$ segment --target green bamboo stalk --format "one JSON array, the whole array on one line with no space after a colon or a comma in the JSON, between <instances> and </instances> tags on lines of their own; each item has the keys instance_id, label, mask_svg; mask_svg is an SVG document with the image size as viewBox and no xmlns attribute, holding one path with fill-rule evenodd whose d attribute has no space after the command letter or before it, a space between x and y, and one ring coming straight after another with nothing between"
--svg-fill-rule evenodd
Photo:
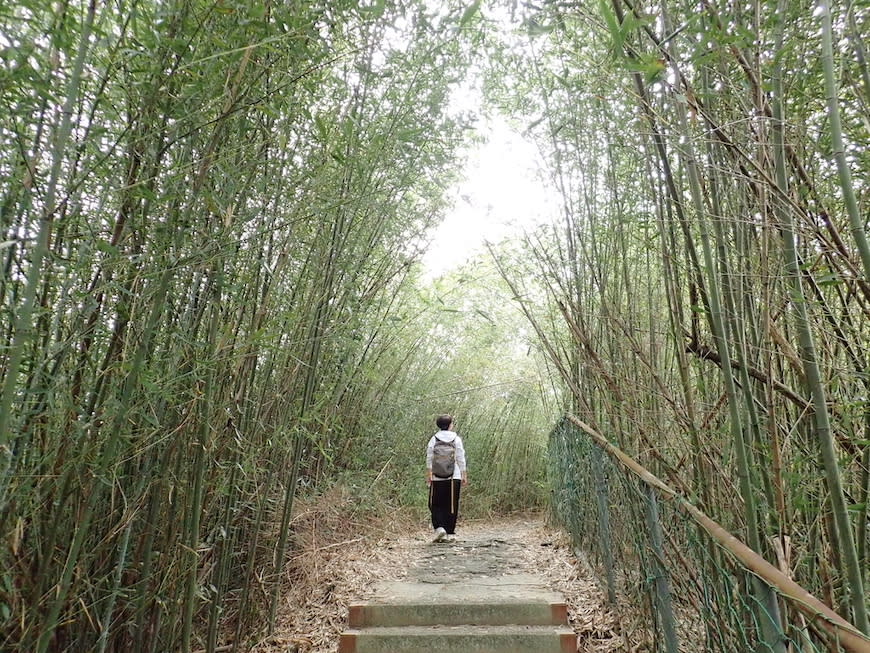
<instances>
[{"instance_id":1,"label":"green bamboo stalk","mask_svg":"<svg viewBox=\"0 0 870 653\"><path fill-rule=\"evenodd\" d=\"M142 653L149 640L146 624L148 600L153 597L150 592L153 572L154 558L154 544L156 539L157 521L161 506L164 504L166 497L163 491L162 483L157 482L151 486L148 511L143 526L143 532L139 534L140 546L140 551L137 558L139 573L137 595L132 621L134 625L134 653ZM168 467L168 454L173 449L169 448L161 466L163 468ZM158 639L154 637L152 641Z\"/></svg>"},{"instance_id":2,"label":"green bamboo stalk","mask_svg":"<svg viewBox=\"0 0 870 653\"><path fill-rule=\"evenodd\" d=\"M202 420L199 435L194 445L196 450L194 464L194 475L191 497L185 521L186 557L187 574L185 585L181 640L180 646L183 653L190 653L192 647L193 619L199 604L197 592L199 565L199 538L202 513L203 481L207 458L206 454L208 421L207 416L210 407L211 387L208 387L202 401ZM209 379L207 386L212 385Z\"/></svg>"},{"instance_id":3,"label":"green bamboo stalk","mask_svg":"<svg viewBox=\"0 0 870 653\"><path fill-rule=\"evenodd\" d=\"M120 593L120 589L122 578L126 563L127 553L133 528L134 519L132 517L125 529L118 548L118 556L115 568L115 573L113 579L113 586L106 606L103 613L101 630L97 645L97 649L98 653L104 653L108 644L115 604Z\"/></svg>"},{"instance_id":4,"label":"green bamboo stalk","mask_svg":"<svg viewBox=\"0 0 870 653\"><path fill-rule=\"evenodd\" d=\"M226 497L221 524L221 536L219 542L218 565L216 573L214 594L212 597L206 642L206 652L213 653L216 649L220 623L226 586L231 574L231 562L235 541L232 519L237 509L238 497L240 493L236 485L239 466L239 456L237 451L230 461L231 471L228 483L230 494Z\"/></svg>"},{"instance_id":5,"label":"green bamboo stalk","mask_svg":"<svg viewBox=\"0 0 870 653\"><path fill-rule=\"evenodd\" d=\"M778 198L775 205L780 220L786 269L790 283L790 295L793 306L807 384L812 396L815 437L820 447L827 486L846 575L856 627L865 634L870 634L860 564L846 505L838 461L833 439L825 388L822 379L813 334L810 326L806 298L803 290L792 213ZM777 59L772 80L773 90L772 106L773 112L772 135L777 183L783 197L787 193L788 183L784 142L783 88L781 62ZM827 35L825 39L830 47L830 16L827 3L823 2ZM827 78L832 72L832 58L825 63ZM781 24L778 39L781 44L783 26ZM832 133L838 129L832 123ZM830 94L830 79L827 87Z\"/></svg>"},{"instance_id":6,"label":"green bamboo stalk","mask_svg":"<svg viewBox=\"0 0 870 653\"><path fill-rule=\"evenodd\" d=\"M859 502L862 508L858 511L856 525L857 555L862 569L867 569L870 562L867 549L870 536L870 530L867 526L870 522L870 473L870 405L865 408L864 446L861 464L860 481L860 495ZM869 582L865 576L865 582Z\"/></svg>"},{"instance_id":7,"label":"green bamboo stalk","mask_svg":"<svg viewBox=\"0 0 870 653\"><path fill-rule=\"evenodd\" d=\"M854 4L848 9L849 33L849 38L852 42L855 53L856 61L860 69L860 73L864 88L865 100L870 105L870 68L868 68L868 63L863 41L854 14Z\"/></svg>"},{"instance_id":8,"label":"green bamboo stalk","mask_svg":"<svg viewBox=\"0 0 870 653\"><path fill-rule=\"evenodd\" d=\"M702 468L703 451L698 426L695 390L690 382L690 373L684 338L682 301L678 291L679 285L675 268L672 262L675 249L672 245L676 240L673 228L673 221L669 220L666 227L664 200L663 196L656 204L656 213L666 297L668 305L668 325L677 359L677 366L686 414L686 426L688 430L692 453L692 471L695 491L699 493L707 509L711 509L710 502L709 485L706 481ZM648 173L648 177L652 180L652 175Z\"/></svg>"},{"instance_id":9,"label":"green bamboo stalk","mask_svg":"<svg viewBox=\"0 0 870 653\"><path fill-rule=\"evenodd\" d=\"M859 208L855 194L850 168L846 156L839 105L838 88L835 72L833 49L833 33L830 0L820 0L819 9L822 32L822 54L821 59L823 66L828 109L828 116L835 160L838 172L838 177L853 237L863 265L865 281L870 282L870 245L865 228L865 219ZM864 626L868 627L865 615Z\"/></svg>"}]
</instances>

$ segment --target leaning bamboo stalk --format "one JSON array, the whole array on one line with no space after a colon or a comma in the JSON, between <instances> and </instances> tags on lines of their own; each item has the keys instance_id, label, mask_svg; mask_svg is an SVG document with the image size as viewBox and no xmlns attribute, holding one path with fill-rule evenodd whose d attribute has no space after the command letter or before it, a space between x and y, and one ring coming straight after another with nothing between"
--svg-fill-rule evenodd
<instances>
[{"instance_id":1,"label":"leaning bamboo stalk","mask_svg":"<svg viewBox=\"0 0 870 653\"><path fill-rule=\"evenodd\" d=\"M305 354L303 358L306 368L298 417L298 424L294 436L293 457L286 483L279 536L273 561L275 581L271 592L268 625L268 633L272 633L275 627L281 583L279 579L284 567L290 532L290 525L303 449L307 434L304 421L309 417L308 413L314 401L316 385L320 377L319 370L323 340L330 314L329 299L333 296L335 280L343 243L350 230L340 208L333 222L328 242L320 253L324 256L325 279L314 287L318 295L307 331Z\"/></svg>"},{"instance_id":2,"label":"leaning bamboo stalk","mask_svg":"<svg viewBox=\"0 0 870 653\"><path fill-rule=\"evenodd\" d=\"M171 268L163 272L157 285L150 312L146 322L142 340L136 348L129 372L123 383L119 398L118 408L114 422L108 430L109 435L107 440L103 445L94 469L94 477L99 479L115 460L122 437L125 418L152 342L152 338L163 310L169 285L173 272ZM67 596L72 587L74 571L80 562L83 546L91 532L94 515L104 495L103 485L98 480L94 485L88 499L81 518L76 524L72 539L60 577L53 591L54 596L38 640L36 648L37 653L45 653L51 645L54 632L60 624L59 618L64 607Z\"/></svg>"},{"instance_id":3,"label":"leaning bamboo stalk","mask_svg":"<svg viewBox=\"0 0 870 653\"><path fill-rule=\"evenodd\" d=\"M815 436L819 445L831 507L833 513L844 573L847 578L856 623L861 632L870 635L870 630L860 564L848 513L827 401L827 395L821 373L816 346L809 321L806 296L803 290L791 210L780 201L776 201L775 207L780 221L786 270L791 285L790 292L795 314L795 321L801 347L802 359L807 385L812 397ZM782 194L787 195L788 183L786 172L783 127L783 92L781 63L777 60L773 77L772 120L773 150L777 183ZM824 11L827 16L829 30L830 11L825 7ZM782 38L781 28L777 38Z\"/></svg>"},{"instance_id":4,"label":"leaning bamboo stalk","mask_svg":"<svg viewBox=\"0 0 870 653\"><path fill-rule=\"evenodd\" d=\"M707 123L716 139L740 161L741 174L749 178L749 170L754 171L765 183L767 187L775 192L782 201L790 205L797 215L806 216L817 212L824 220L825 226L830 235L831 243L825 243L822 239L823 248L835 251L841 256L840 263L857 278L857 284L864 296L870 299L870 282L867 278L867 269L863 278L847 247L841 238L835 222L829 218L830 212L815 190L811 175L802 164L793 146L789 142L784 145L789 162L793 167L804 189L817 205L812 211L803 207L797 198L781 191L775 181L753 156L726 134L726 130L713 117L708 109L691 86L686 82L686 92L684 97L690 108ZM732 52L753 88L757 88L759 84L758 78L738 48L732 48ZM648 25L643 30L655 44L663 57L668 61L679 61L670 55L666 43L657 37ZM718 30L723 28L721 21L710 4L705 2L705 6L716 23ZM644 23L643 17L630 1L625 3L636 17ZM772 116L770 107L766 103L761 108L765 116ZM864 65L862 61L862 76L866 78ZM856 238L861 238L863 232L857 234ZM784 15L779 10L778 15ZM821 233L816 231L820 238Z\"/></svg>"},{"instance_id":5,"label":"leaning bamboo stalk","mask_svg":"<svg viewBox=\"0 0 870 653\"><path fill-rule=\"evenodd\" d=\"M870 653L870 640L855 627L765 559L692 504L685 498L624 452L612 444L594 429L572 415L568 415L568 420L590 436L597 445L603 449L624 468L634 474L649 486L658 491L663 498L672 502L689 516L723 548L736 558L747 570L761 579L796 606L811 622L832 636L850 653Z\"/></svg>"},{"instance_id":6,"label":"leaning bamboo stalk","mask_svg":"<svg viewBox=\"0 0 870 653\"><path fill-rule=\"evenodd\" d=\"M531 311L527 303L522 299L523 295L508 273L491 245L487 242L487 247L491 257L500 275L510 289L514 298L518 301L520 308L532 327L553 364L557 367L561 376L569 386L574 396L579 397L585 396L580 389L576 376L571 373L571 369L566 364L565 360L558 352L556 346L548 336L538 320Z\"/></svg>"}]
</instances>

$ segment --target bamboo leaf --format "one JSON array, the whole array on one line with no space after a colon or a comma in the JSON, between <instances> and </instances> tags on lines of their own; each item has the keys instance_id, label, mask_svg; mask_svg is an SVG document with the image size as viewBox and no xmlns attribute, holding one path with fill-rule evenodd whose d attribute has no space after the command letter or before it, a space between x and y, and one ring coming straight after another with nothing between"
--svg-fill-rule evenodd
<instances>
[{"instance_id":1,"label":"bamboo leaf","mask_svg":"<svg viewBox=\"0 0 870 653\"><path fill-rule=\"evenodd\" d=\"M479 13L481 5L481 0L476 0L464 10L460 18L459 24L460 28L464 28L468 26L474 17Z\"/></svg>"},{"instance_id":2,"label":"bamboo leaf","mask_svg":"<svg viewBox=\"0 0 870 653\"><path fill-rule=\"evenodd\" d=\"M558 26L556 23L543 24L532 18L527 20L526 25L529 36L536 37L546 35L556 30Z\"/></svg>"},{"instance_id":3,"label":"bamboo leaf","mask_svg":"<svg viewBox=\"0 0 870 653\"><path fill-rule=\"evenodd\" d=\"M374 4L367 6L362 6L357 9L363 18L370 20L377 20L383 17L386 9L386 0L374 0Z\"/></svg>"},{"instance_id":4,"label":"bamboo leaf","mask_svg":"<svg viewBox=\"0 0 870 653\"><path fill-rule=\"evenodd\" d=\"M838 273L834 272L830 272L816 278L816 283L820 286L831 286L839 284L843 282L842 277Z\"/></svg>"}]
</instances>

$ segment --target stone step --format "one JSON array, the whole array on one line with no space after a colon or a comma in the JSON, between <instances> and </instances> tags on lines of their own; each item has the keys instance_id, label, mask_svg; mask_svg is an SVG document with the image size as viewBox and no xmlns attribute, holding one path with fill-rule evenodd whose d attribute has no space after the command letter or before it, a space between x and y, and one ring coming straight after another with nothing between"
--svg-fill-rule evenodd
<instances>
[{"instance_id":1,"label":"stone step","mask_svg":"<svg viewBox=\"0 0 870 653\"><path fill-rule=\"evenodd\" d=\"M467 624L499 626L517 624L533 626L564 625L568 624L567 605L560 601L541 602L492 600L487 602L454 602L448 603L414 602L398 604L388 604L380 602L361 603L349 607L349 628L417 626L432 626L439 625L450 626Z\"/></svg>"},{"instance_id":2,"label":"stone step","mask_svg":"<svg viewBox=\"0 0 870 653\"><path fill-rule=\"evenodd\" d=\"M347 631L340 636L339 653L430 653L434 651L441 653L575 653L577 643L575 633L569 628L562 626L482 626L463 625L453 626L374 627Z\"/></svg>"}]
</instances>

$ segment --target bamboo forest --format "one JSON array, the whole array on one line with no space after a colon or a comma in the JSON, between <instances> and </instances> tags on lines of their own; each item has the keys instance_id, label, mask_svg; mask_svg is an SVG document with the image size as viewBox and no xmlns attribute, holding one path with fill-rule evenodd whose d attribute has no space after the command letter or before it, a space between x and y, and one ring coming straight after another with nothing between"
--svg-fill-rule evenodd
<instances>
[{"instance_id":1,"label":"bamboo forest","mask_svg":"<svg viewBox=\"0 0 870 653\"><path fill-rule=\"evenodd\" d=\"M751 652L870 651L870 68L870 4L852 0L0 0L0 385L0 650L7 652L251 652L295 606L287 604L307 508L338 495L339 521L381 528L402 514L426 532L425 448L438 414L451 413L465 441L472 481L463 497L463 519L542 513L585 560L635 638L618 651ZM487 143L486 123L498 118L534 149L535 185L547 193L536 220L480 242L468 259L433 273L425 261L446 258L466 232L438 238L439 226L454 211L470 154Z\"/></svg>"}]
</instances>

